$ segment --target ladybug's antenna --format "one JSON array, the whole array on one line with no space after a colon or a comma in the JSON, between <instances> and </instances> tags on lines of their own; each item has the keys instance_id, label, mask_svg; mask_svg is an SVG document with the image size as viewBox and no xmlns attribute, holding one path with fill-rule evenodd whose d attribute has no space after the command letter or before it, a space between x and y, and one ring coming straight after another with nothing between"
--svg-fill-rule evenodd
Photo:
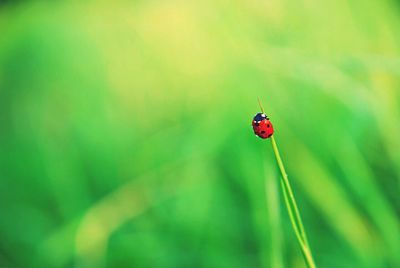
<instances>
[{"instance_id":1,"label":"ladybug's antenna","mask_svg":"<svg viewBox=\"0 0 400 268\"><path fill-rule=\"evenodd\" d=\"M258 97L257 97L260 108L263 114L264 114L264 110L261 104L260 98Z\"/></svg>"}]
</instances>

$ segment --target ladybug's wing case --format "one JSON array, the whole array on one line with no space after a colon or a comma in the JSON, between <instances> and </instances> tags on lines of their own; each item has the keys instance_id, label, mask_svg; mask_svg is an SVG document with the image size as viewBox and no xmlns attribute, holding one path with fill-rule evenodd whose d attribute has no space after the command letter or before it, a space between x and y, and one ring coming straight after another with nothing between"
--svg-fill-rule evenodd
<instances>
[{"instance_id":1,"label":"ladybug's wing case","mask_svg":"<svg viewBox=\"0 0 400 268\"><path fill-rule=\"evenodd\" d=\"M266 119L262 120L258 125L259 126L254 126L254 122L253 124L253 128L256 135L264 139L271 137L274 132L273 127L270 121Z\"/></svg>"}]
</instances>

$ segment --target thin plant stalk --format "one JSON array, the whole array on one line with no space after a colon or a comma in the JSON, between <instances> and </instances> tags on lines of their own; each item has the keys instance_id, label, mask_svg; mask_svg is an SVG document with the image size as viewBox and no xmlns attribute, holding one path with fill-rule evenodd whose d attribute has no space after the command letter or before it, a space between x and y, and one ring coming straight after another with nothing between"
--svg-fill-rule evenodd
<instances>
[{"instance_id":1,"label":"thin plant stalk","mask_svg":"<svg viewBox=\"0 0 400 268\"><path fill-rule=\"evenodd\" d=\"M306 263L309 268L316 268L315 262L314 262L311 250L309 246L305 230L303 225L298 207L292 190L289 182L287 174L276 143L274 136L271 137L271 142L276 159L282 176L280 180L285 202L288 212L295 234L298 241L304 257Z\"/></svg>"}]
</instances>

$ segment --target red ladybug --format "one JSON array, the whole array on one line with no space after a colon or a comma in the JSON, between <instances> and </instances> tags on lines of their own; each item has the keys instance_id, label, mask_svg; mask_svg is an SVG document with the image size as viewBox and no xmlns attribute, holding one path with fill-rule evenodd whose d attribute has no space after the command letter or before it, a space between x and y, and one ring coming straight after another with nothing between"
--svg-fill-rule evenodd
<instances>
[{"instance_id":1,"label":"red ladybug","mask_svg":"<svg viewBox=\"0 0 400 268\"><path fill-rule=\"evenodd\" d=\"M253 119L252 123L253 129L255 134L261 138L264 139L270 138L273 135L274 131L272 124L267 116L263 113L257 113Z\"/></svg>"}]
</instances>

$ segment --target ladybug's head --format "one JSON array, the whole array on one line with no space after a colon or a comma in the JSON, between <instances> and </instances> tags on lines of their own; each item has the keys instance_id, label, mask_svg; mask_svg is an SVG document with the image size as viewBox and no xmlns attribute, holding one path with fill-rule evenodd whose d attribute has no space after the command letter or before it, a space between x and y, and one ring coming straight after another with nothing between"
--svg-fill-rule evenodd
<instances>
[{"instance_id":1,"label":"ladybug's head","mask_svg":"<svg viewBox=\"0 0 400 268\"><path fill-rule=\"evenodd\" d=\"M257 123L259 123L261 121L266 119L269 120L268 116L266 114L262 113L258 113L254 116L253 120Z\"/></svg>"}]
</instances>

